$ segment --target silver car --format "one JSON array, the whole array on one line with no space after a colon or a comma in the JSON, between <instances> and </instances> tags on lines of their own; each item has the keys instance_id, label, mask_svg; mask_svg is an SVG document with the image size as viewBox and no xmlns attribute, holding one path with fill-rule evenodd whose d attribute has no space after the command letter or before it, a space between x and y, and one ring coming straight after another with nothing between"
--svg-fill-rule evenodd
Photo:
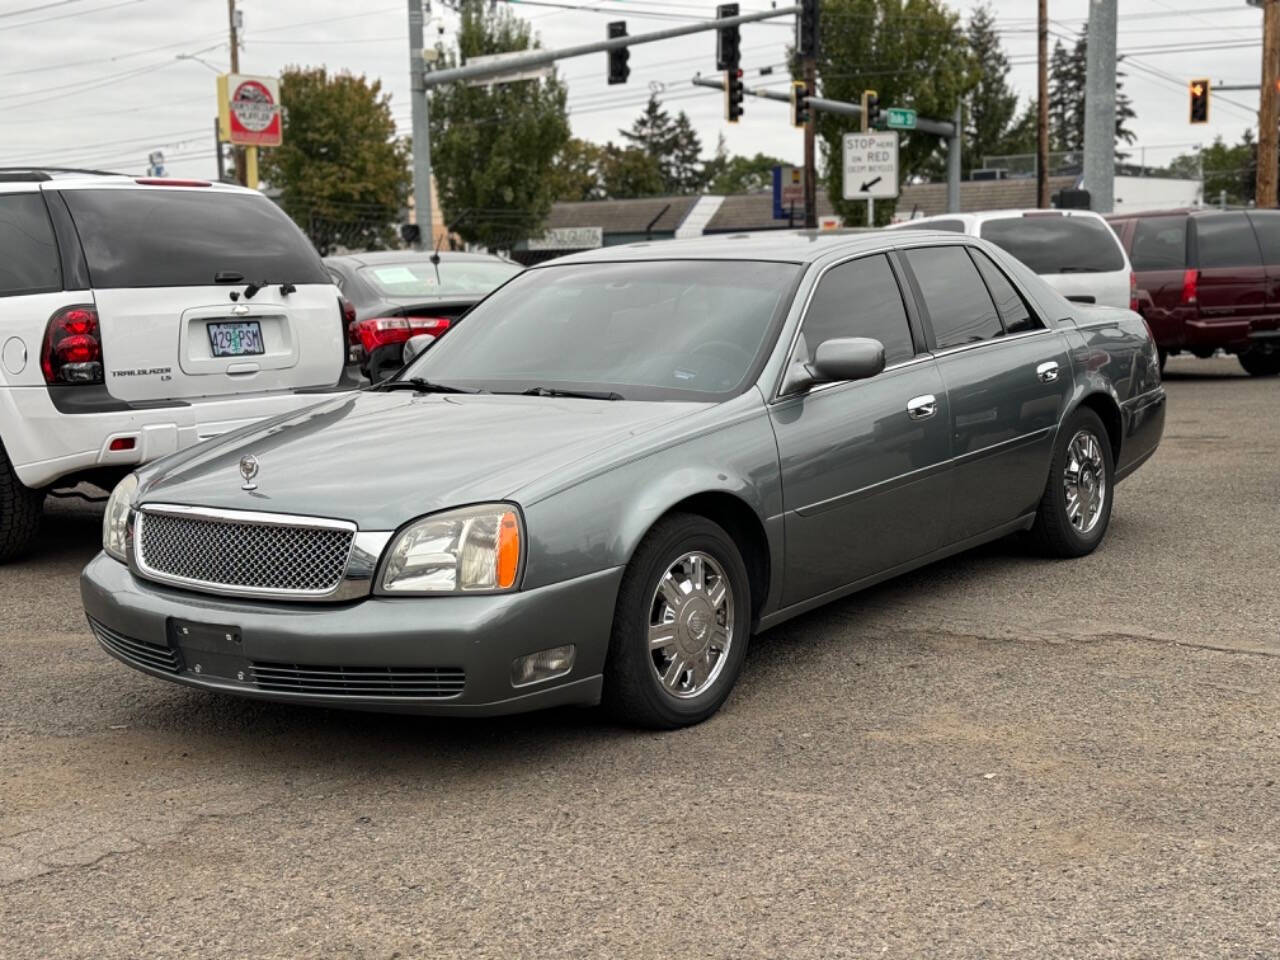
<instances>
[{"instance_id":1,"label":"silver car","mask_svg":"<svg viewBox=\"0 0 1280 960\"><path fill-rule=\"evenodd\" d=\"M1096 549L1107 529L1117 484L1153 454L1162 435L1165 401L1155 348L1139 316L1068 303L1009 255L978 238L906 230L853 235L778 233L614 247L549 263L512 278L393 381L222 437L142 469L114 490L104 518L104 551L85 568L81 593L93 632L109 654L152 676L214 691L304 704L475 716L602 701L625 721L662 728L695 723L713 714L731 693L753 634L883 579L1020 530L1051 555L1074 558Z\"/></svg>"}]
</instances>

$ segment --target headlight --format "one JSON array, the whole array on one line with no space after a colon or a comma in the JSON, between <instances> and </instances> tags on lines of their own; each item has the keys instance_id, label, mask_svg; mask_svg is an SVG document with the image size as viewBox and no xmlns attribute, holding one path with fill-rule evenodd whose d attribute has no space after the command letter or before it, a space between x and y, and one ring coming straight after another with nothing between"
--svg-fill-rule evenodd
<instances>
[{"instance_id":1,"label":"headlight","mask_svg":"<svg viewBox=\"0 0 1280 960\"><path fill-rule=\"evenodd\" d=\"M129 513L138 487L137 475L131 473L117 484L109 497L103 521L103 549L109 555L121 561L126 561Z\"/></svg>"},{"instance_id":2,"label":"headlight","mask_svg":"<svg viewBox=\"0 0 1280 960\"><path fill-rule=\"evenodd\" d=\"M494 592L508 590L515 586L520 567L522 534L519 514L512 504L494 503L457 509L423 518L406 527L393 542L384 565L380 586L383 592L395 594L443 594L467 592Z\"/></svg>"}]
</instances>

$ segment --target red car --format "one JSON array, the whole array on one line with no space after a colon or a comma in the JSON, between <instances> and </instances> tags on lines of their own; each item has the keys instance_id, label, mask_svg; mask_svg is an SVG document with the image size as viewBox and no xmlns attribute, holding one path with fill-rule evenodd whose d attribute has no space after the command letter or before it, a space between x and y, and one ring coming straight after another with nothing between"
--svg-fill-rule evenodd
<instances>
[{"instance_id":1,"label":"red car","mask_svg":"<svg viewBox=\"0 0 1280 960\"><path fill-rule=\"evenodd\" d=\"M1219 349L1235 354L1250 375L1265 376L1280 374L1280 211L1195 209L1112 216L1107 219L1126 249L1136 275L1139 312L1144 316L1158 346L1162 368L1167 355L1188 352L1205 359Z\"/></svg>"}]
</instances>

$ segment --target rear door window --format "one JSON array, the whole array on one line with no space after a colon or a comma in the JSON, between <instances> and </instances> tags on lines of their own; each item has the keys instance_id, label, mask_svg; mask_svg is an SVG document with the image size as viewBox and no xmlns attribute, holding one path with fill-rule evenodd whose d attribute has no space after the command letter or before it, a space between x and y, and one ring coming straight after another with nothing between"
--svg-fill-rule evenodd
<instances>
[{"instance_id":1,"label":"rear door window","mask_svg":"<svg viewBox=\"0 0 1280 960\"><path fill-rule=\"evenodd\" d=\"M915 353L908 320L899 287L885 255L874 255L838 265L827 271L817 287L805 318L802 330L805 344L811 357L821 343L829 339L847 337L865 337L878 340L885 346L886 366L910 359Z\"/></svg>"},{"instance_id":2,"label":"rear door window","mask_svg":"<svg viewBox=\"0 0 1280 960\"><path fill-rule=\"evenodd\" d=\"M1007 333L1020 333L1042 328L1043 324L1033 314L1019 292L986 254L975 248L968 249L987 286Z\"/></svg>"},{"instance_id":3,"label":"rear door window","mask_svg":"<svg viewBox=\"0 0 1280 960\"><path fill-rule=\"evenodd\" d=\"M1254 228L1263 256L1264 262L1270 265L1280 265L1280 211L1249 211L1248 216Z\"/></svg>"},{"instance_id":4,"label":"rear door window","mask_svg":"<svg viewBox=\"0 0 1280 960\"><path fill-rule=\"evenodd\" d=\"M93 286L104 289L212 285L217 272L240 273L245 280L274 283L323 284L332 282L314 248L283 211L265 197L211 190L147 187L136 189L67 190L63 193L82 241Z\"/></svg>"},{"instance_id":5,"label":"rear door window","mask_svg":"<svg viewBox=\"0 0 1280 960\"><path fill-rule=\"evenodd\" d=\"M915 279L939 349L945 349L998 337L1004 333L996 308L980 275L963 246L953 246L912 249L901 251Z\"/></svg>"},{"instance_id":6,"label":"rear door window","mask_svg":"<svg viewBox=\"0 0 1280 960\"><path fill-rule=\"evenodd\" d=\"M1226 267L1259 267L1262 263L1258 242L1250 223L1243 212L1204 215L1196 218L1196 230L1199 267L1203 269Z\"/></svg>"},{"instance_id":7,"label":"rear door window","mask_svg":"<svg viewBox=\"0 0 1280 960\"><path fill-rule=\"evenodd\" d=\"M1104 222L1093 217L1059 215L1050 213L989 220L982 222L980 236L998 245L1039 274L1087 273L1120 271L1124 269L1124 259L1117 237Z\"/></svg>"},{"instance_id":8,"label":"rear door window","mask_svg":"<svg viewBox=\"0 0 1280 960\"><path fill-rule=\"evenodd\" d=\"M59 291L62 286L60 261L52 226L43 198L38 192L0 194L0 296L13 296Z\"/></svg>"},{"instance_id":9,"label":"rear door window","mask_svg":"<svg viewBox=\"0 0 1280 960\"><path fill-rule=\"evenodd\" d=\"M1130 253L1131 262L1135 271L1150 270L1174 270L1185 269L1187 263L1186 254L1187 218L1183 216L1166 216L1162 217L1141 218L1136 221Z\"/></svg>"}]
</instances>

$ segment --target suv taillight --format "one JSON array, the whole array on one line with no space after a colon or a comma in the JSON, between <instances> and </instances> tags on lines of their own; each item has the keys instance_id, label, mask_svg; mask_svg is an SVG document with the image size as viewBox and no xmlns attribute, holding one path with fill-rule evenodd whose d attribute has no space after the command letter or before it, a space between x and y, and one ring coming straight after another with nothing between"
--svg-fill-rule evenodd
<instances>
[{"instance_id":1,"label":"suv taillight","mask_svg":"<svg viewBox=\"0 0 1280 960\"><path fill-rule=\"evenodd\" d=\"M1137 284L1136 273L1131 271L1130 276L1130 294L1129 309L1134 312L1139 312L1139 301L1137 289Z\"/></svg>"},{"instance_id":2,"label":"suv taillight","mask_svg":"<svg viewBox=\"0 0 1280 960\"><path fill-rule=\"evenodd\" d=\"M1187 269L1184 273L1181 296L1181 305L1195 305L1197 302L1198 288L1198 271L1194 269Z\"/></svg>"},{"instance_id":3,"label":"suv taillight","mask_svg":"<svg viewBox=\"0 0 1280 960\"><path fill-rule=\"evenodd\" d=\"M47 324L41 352L41 365L44 378L48 384L99 384L104 382L102 350L97 310L93 305L78 305L62 308L53 314Z\"/></svg>"}]
</instances>

